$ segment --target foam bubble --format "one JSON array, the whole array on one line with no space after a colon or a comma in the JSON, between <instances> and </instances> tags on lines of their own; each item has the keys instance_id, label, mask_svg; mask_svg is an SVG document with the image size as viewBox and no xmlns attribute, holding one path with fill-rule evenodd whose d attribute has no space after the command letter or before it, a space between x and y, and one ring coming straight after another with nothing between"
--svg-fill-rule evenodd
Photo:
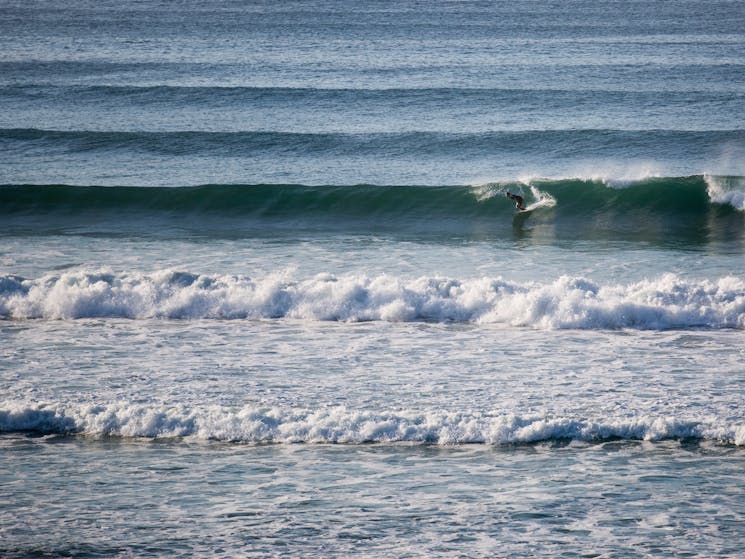
<instances>
[{"instance_id":1,"label":"foam bubble","mask_svg":"<svg viewBox=\"0 0 745 559\"><path fill-rule=\"evenodd\" d=\"M584 278L563 276L549 283L530 282L520 283L497 278L460 279L439 277L423 277L408 279L390 275L369 276L357 274L342 275L320 274L310 278L295 280L288 274L271 275L260 279L230 275L210 276L166 270L150 274L74 271L28 280L12 276L0 276L0 317L7 319L56 319L106 317L138 319L155 318L180 319L238 319L283 318L329 321L422 321L490 323L546 329L640 329L745 328L745 280L730 276L713 280L691 281L669 274L635 283L602 285Z\"/></svg>"}]
</instances>

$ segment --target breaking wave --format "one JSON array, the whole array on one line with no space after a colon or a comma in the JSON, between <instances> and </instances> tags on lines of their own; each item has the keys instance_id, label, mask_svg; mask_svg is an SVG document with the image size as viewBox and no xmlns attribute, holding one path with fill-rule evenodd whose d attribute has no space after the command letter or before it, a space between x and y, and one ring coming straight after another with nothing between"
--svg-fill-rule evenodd
<instances>
[{"instance_id":1,"label":"breaking wave","mask_svg":"<svg viewBox=\"0 0 745 559\"><path fill-rule=\"evenodd\" d=\"M731 423L713 418L687 419L663 416L639 416L597 419L491 412L407 411L362 411L339 407L312 409L290 409L245 407L241 408L169 406L120 403L103 405L12 402L0 403L0 432L36 432L46 434L82 434L94 436L162 438L189 437L196 439L252 443L334 443L349 444L370 443L469 444L509 444L559 440L574 440L591 442L615 439L656 441L672 439L700 439L741 446L745 444L745 424Z\"/></svg>"},{"instance_id":2,"label":"breaking wave","mask_svg":"<svg viewBox=\"0 0 745 559\"><path fill-rule=\"evenodd\" d=\"M328 321L451 322L495 324L543 329L700 329L745 328L745 280L732 276L700 281L684 280L672 274L629 284L600 284L584 278L563 276L548 283L529 282L519 283L497 278L460 279L437 277L404 278L388 275L369 276L354 274L341 275L321 274L305 279L294 279L285 273L259 278L236 275L202 275L166 270L150 274L97 271L72 271L30 279L10 275L0 276L0 319L29 319L120 318L137 319L298 319Z\"/></svg>"}]
</instances>

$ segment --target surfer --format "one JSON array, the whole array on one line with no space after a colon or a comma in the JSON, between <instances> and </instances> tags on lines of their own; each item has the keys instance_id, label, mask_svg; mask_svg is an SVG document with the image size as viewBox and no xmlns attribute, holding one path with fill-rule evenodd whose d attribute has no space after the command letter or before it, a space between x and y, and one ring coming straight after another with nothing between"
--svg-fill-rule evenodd
<instances>
[{"instance_id":1,"label":"surfer","mask_svg":"<svg viewBox=\"0 0 745 559\"><path fill-rule=\"evenodd\" d=\"M515 201L516 203L516 208L521 211L523 211L526 209L523 205L523 199L521 196L514 194L509 193L511 192L506 192L506 197Z\"/></svg>"}]
</instances>

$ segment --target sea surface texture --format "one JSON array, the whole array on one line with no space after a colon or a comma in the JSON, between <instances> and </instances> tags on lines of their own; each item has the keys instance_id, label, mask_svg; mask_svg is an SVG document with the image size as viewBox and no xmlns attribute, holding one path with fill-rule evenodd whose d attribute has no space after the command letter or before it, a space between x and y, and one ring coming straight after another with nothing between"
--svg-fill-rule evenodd
<instances>
[{"instance_id":1,"label":"sea surface texture","mask_svg":"<svg viewBox=\"0 0 745 559\"><path fill-rule=\"evenodd\" d=\"M0 551L1 557L185 557L553 558L742 557L745 520L745 3L739 1L394 2L378 1L216 2L3 0L0 7ZM506 193L523 197L523 212Z\"/></svg>"}]
</instances>

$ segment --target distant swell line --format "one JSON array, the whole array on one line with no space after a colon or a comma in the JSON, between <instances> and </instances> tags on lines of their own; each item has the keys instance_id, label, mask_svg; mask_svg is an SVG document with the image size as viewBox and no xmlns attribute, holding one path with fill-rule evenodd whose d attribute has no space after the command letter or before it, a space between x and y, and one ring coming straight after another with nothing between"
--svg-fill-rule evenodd
<instances>
[{"instance_id":1,"label":"distant swell line","mask_svg":"<svg viewBox=\"0 0 745 559\"><path fill-rule=\"evenodd\" d=\"M465 157L480 157L498 153L543 153L549 147L554 156L573 156L577 151L592 153L599 156L616 154L620 150L640 151L657 150L663 145L682 152L695 145L702 150L710 150L716 146L734 142L745 143L745 130L720 130L698 131L676 130L642 130L636 131L605 129L503 131L473 133L418 132L366 133L304 133L273 131L220 132L194 131L156 132L93 131L85 130L47 130L31 128L0 129L0 146L11 149L30 144L48 150L75 153L110 151L123 151L175 156L198 155L246 156L262 154L328 155L339 156L384 155L391 157L437 157L455 154Z\"/></svg>"},{"instance_id":2,"label":"distant swell line","mask_svg":"<svg viewBox=\"0 0 745 559\"><path fill-rule=\"evenodd\" d=\"M745 446L745 424L709 419L646 416L586 419L529 414L433 411L423 412L414 410L382 411L357 410L340 407L313 409L245 407L241 408L166 406L120 403L87 404L35 403L19 401L0 402L0 432L36 432L44 434L84 434L89 436L159 438L184 438L260 444L309 443L359 444L366 443L409 443L446 445L465 444L520 444L562 440L597 442L613 439L655 441L675 439L696 439Z\"/></svg>"},{"instance_id":3,"label":"distant swell line","mask_svg":"<svg viewBox=\"0 0 745 559\"><path fill-rule=\"evenodd\" d=\"M570 102L588 98L596 102L600 99L623 101L646 99L653 100L659 97L659 91L634 91L619 89L601 89L589 90L577 88L557 87L528 88L520 87L367 87L361 88L335 87L229 86L139 85L71 85L13 84L0 87L0 98L5 97L13 99L67 99L73 95L96 100L116 98L158 102L175 101L182 103L209 103L228 101L266 101L277 102L296 101L311 102L315 100L369 102L384 100L389 103L418 101L425 104L438 103L447 100L459 104L465 100L483 103L524 100L528 98ZM698 100L728 102L745 98L745 92L714 92L703 89L699 91L665 91L666 99L673 102L690 101L691 94L695 92Z\"/></svg>"}]
</instances>

